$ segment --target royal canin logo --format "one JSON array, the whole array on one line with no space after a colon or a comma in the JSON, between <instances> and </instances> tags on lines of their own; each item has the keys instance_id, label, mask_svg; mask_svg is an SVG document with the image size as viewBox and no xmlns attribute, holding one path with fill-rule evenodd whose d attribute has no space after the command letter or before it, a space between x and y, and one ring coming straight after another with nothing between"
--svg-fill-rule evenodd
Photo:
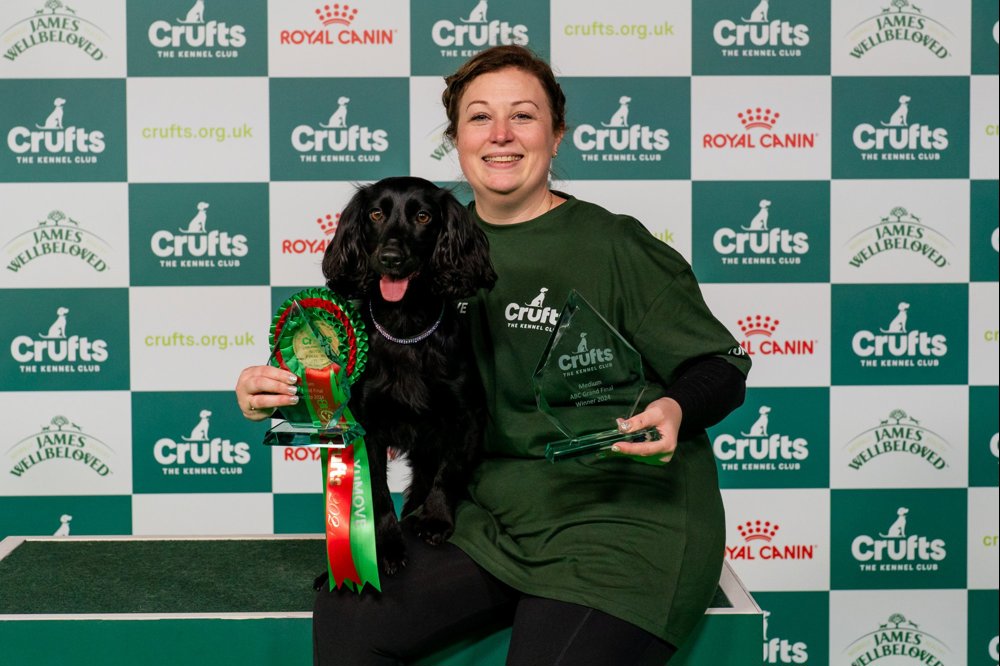
<instances>
[{"instance_id":1,"label":"royal canin logo","mask_svg":"<svg viewBox=\"0 0 1000 666\"><path fill-rule=\"evenodd\" d=\"M744 543L732 546L726 545L726 557L730 560L750 561L761 560L813 560L816 544L797 544L779 545L772 543L780 528L778 524L770 521L757 519L747 521L738 525L737 530Z\"/></svg>"},{"instance_id":2,"label":"royal canin logo","mask_svg":"<svg viewBox=\"0 0 1000 666\"><path fill-rule=\"evenodd\" d=\"M762 149L766 150L777 149L810 149L815 147L816 133L812 132L805 133L801 132L783 133L771 132L782 115L769 107L757 106L747 108L736 115L744 131L740 133L705 133L702 138L702 147L708 149L743 149L747 150ZM764 130L756 134L750 130Z\"/></svg>"},{"instance_id":3,"label":"royal canin logo","mask_svg":"<svg viewBox=\"0 0 1000 666\"><path fill-rule=\"evenodd\" d=\"M284 28L279 31L279 44L285 46L330 46L375 45L392 46L399 31L395 28L367 27L357 29L352 26L359 14L359 8L348 4L334 3L320 5L314 9L314 16L320 27L313 23L310 27L294 28Z\"/></svg>"},{"instance_id":4,"label":"royal canin logo","mask_svg":"<svg viewBox=\"0 0 1000 666\"><path fill-rule=\"evenodd\" d=\"M786 355L805 356L814 354L817 340L813 339L778 339L774 335L781 321L774 317L757 314L738 319L737 324L743 336L740 344L749 356L777 356Z\"/></svg>"},{"instance_id":5,"label":"royal canin logo","mask_svg":"<svg viewBox=\"0 0 1000 666\"><path fill-rule=\"evenodd\" d=\"M323 254L333 238L339 223L340 213L328 213L314 220L322 233L322 238L286 238L281 241L281 253L286 255Z\"/></svg>"}]
</instances>

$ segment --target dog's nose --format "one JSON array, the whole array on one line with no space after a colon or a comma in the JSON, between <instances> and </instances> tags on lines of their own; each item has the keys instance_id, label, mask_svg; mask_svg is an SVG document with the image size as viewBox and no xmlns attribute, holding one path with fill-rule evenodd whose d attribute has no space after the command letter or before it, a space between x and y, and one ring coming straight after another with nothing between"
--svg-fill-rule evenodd
<instances>
[{"instance_id":1,"label":"dog's nose","mask_svg":"<svg viewBox=\"0 0 1000 666\"><path fill-rule=\"evenodd\" d=\"M383 249L378 253L379 260L386 268L397 268L403 263L403 257L401 252L396 247L388 247Z\"/></svg>"}]
</instances>

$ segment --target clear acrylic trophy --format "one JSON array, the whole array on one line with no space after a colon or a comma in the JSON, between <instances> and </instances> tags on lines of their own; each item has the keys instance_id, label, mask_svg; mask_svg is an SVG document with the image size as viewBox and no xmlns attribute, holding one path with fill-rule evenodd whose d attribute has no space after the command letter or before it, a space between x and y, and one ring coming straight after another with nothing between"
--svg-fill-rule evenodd
<instances>
[{"instance_id":1,"label":"clear acrylic trophy","mask_svg":"<svg viewBox=\"0 0 1000 666\"><path fill-rule=\"evenodd\" d=\"M606 454L615 442L638 442L659 440L659 433L654 427L626 434L607 427L618 418L629 418L635 413L647 384L644 377L641 354L575 290L571 291L532 378L532 382L538 407L567 438L547 443L545 456L550 462L590 454Z\"/></svg>"}]
</instances>

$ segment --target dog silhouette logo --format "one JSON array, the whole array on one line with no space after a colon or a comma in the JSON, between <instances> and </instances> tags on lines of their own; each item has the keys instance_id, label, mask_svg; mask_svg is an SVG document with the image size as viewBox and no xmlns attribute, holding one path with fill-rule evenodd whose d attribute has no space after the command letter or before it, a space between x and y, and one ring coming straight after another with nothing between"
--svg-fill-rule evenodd
<instances>
[{"instance_id":1,"label":"dog silhouette logo","mask_svg":"<svg viewBox=\"0 0 1000 666\"><path fill-rule=\"evenodd\" d=\"M907 302L900 302L897 307L898 311L896 315L890 323L888 329L880 329L881 332L886 333L907 333L907 312L910 306Z\"/></svg>"},{"instance_id":2,"label":"dog silhouette logo","mask_svg":"<svg viewBox=\"0 0 1000 666\"><path fill-rule=\"evenodd\" d=\"M908 124L908 103L912 100L908 95L901 95L898 100L898 106L892 115L888 123L880 122L885 127L906 127Z\"/></svg>"},{"instance_id":3,"label":"dog silhouette logo","mask_svg":"<svg viewBox=\"0 0 1000 666\"><path fill-rule=\"evenodd\" d=\"M66 102L64 98L58 97L53 100L54 108L47 117L43 125L36 124L36 128L52 130L63 129L63 108Z\"/></svg>"},{"instance_id":4,"label":"dog silhouette logo","mask_svg":"<svg viewBox=\"0 0 1000 666\"><path fill-rule=\"evenodd\" d=\"M461 21L465 23L487 23L487 10L488 0L480 0L471 11L469 14L468 18L462 18Z\"/></svg>"},{"instance_id":5,"label":"dog silhouette logo","mask_svg":"<svg viewBox=\"0 0 1000 666\"><path fill-rule=\"evenodd\" d=\"M766 199L759 200L759 209L756 215L753 217L748 226L741 226L741 229L748 231L768 231L768 225L769 208L772 202Z\"/></svg>"},{"instance_id":6,"label":"dog silhouette logo","mask_svg":"<svg viewBox=\"0 0 1000 666\"><path fill-rule=\"evenodd\" d=\"M745 23L766 23L769 21L768 16L769 4L768 0L761 0L753 9L749 18L741 17Z\"/></svg>"},{"instance_id":7,"label":"dog silhouette logo","mask_svg":"<svg viewBox=\"0 0 1000 666\"><path fill-rule=\"evenodd\" d=\"M54 536L70 536L70 523L73 518L72 515L64 514L60 516L60 525L53 535Z\"/></svg>"},{"instance_id":8,"label":"dog silhouette logo","mask_svg":"<svg viewBox=\"0 0 1000 666\"><path fill-rule=\"evenodd\" d=\"M66 328L67 320L66 316L69 312L68 308L60 306L56 312L56 318L49 328L47 333L39 333L39 336L46 339L64 339L66 336Z\"/></svg>"},{"instance_id":9,"label":"dog silhouette logo","mask_svg":"<svg viewBox=\"0 0 1000 666\"><path fill-rule=\"evenodd\" d=\"M184 19L177 18L177 22L184 24L200 24L204 23L204 4L203 0L197 0L188 11Z\"/></svg>"},{"instance_id":10,"label":"dog silhouette logo","mask_svg":"<svg viewBox=\"0 0 1000 666\"><path fill-rule=\"evenodd\" d=\"M207 213L207 209L211 205L206 202L199 202L197 205L197 213L189 222L186 228L178 228L183 233L196 233L200 234L206 232Z\"/></svg>"},{"instance_id":11,"label":"dog silhouette logo","mask_svg":"<svg viewBox=\"0 0 1000 666\"><path fill-rule=\"evenodd\" d=\"M629 109L628 105L632 101L630 97L622 95L619 99L619 107L611 117L608 123L600 123L605 127L609 127L622 128L629 127L628 118Z\"/></svg>"},{"instance_id":12,"label":"dog silhouette logo","mask_svg":"<svg viewBox=\"0 0 1000 666\"><path fill-rule=\"evenodd\" d=\"M209 440L209 420L212 415L211 410L201 410L199 413L199 420L191 432L190 436L181 438L186 441L192 441L203 442Z\"/></svg>"},{"instance_id":13,"label":"dog silhouette logo","mask_svg":"<svg viewBox=\"0 0 1000 666\"><path fill-rule=\"evenodd\" d=\"M897 517L890 526L887 533L880 533L880 536L887 538L906 538L906 528L908 509L905 507L899 507L897 510Z\"/></svg>"},{"instance_id":14,"label":"dog silhouette logo","mask_svg":"<svg viewBox=\"0 0 1000 666\"><path fill-rule=\"evenodd\" d=\"M538 295L527 304L530 307L543 307L546 291L547 293L548 289L542 286Z\"/></svg>"},{"instance_id":15,"label":"dog silhouette logo","mask_svg":"<svg viewBox=\"0 0 1000 666\"><path fill-rule=\"evenodd\" d=\"M749 432L740 432L744 437L768 437L768 430L769 414L772 408L763 404L758 411L759 416L752 425Z\"/></svg>"},{"instance_id":16,"label":"dog silhouette logo","mask_svg":"<svg viewBox=\"0 0 1000 666\"><path fill-rule=\"evenodd\" d=\"M321 127L328 128L347 128L347 105L351 100L345 96L340 96L337 101L338 107L330 117L327 124L321 124Z\"/></svg>"},{"instance_id":17,"label":"dog silhouette logo","mask_svg":"<svg viewBox=\"0 0 1000 666\"><path fill-rule=\"evenodd\" d=\"M580 340L577 348L576 353L586 353L588 350L588 344L586 339L587 333L582 331L580 335Z\"/></svg>"}]
</instances>

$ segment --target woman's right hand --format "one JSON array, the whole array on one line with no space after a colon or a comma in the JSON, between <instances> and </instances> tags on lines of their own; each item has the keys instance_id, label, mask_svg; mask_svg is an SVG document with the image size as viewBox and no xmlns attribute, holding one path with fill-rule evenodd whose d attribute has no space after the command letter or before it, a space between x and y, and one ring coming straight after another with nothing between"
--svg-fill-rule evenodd
<instances>
[{"instance_id":1,"label":"woman's right hand","mask_svg":"<svg viewBox=\"0 0 1000 666\"><path fill-rule=\"evenodd\" d=\"M296 404L300 401L297 392L298 377L290 372L268 365L248 367L241 372L235 389L238 405L245 418L254 421L260 421L271 417L276 408Z\"/></svg>"}]
</instances>

